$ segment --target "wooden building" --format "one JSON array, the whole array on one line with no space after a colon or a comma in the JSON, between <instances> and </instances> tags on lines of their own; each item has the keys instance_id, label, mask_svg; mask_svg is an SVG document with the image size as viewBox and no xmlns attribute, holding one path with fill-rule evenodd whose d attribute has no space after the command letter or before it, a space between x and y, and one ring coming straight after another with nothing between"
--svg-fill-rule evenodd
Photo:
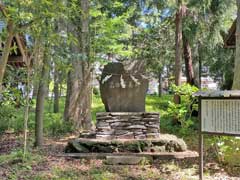
<instances>
[{"instance_id":1,"label":"wooden building","mask_svg":"<svg viewBox=\"0 0 240 180\"><path fill-rule=\"evenodd\" d=\"M27 53L27 44L26 39L24 35L16 34L13 39L11 48L12 50L10 56L9 54L8 64L18 68L20 67L24 67L26 66L28 62ZM0 20L0 33L2 33L6 27L5 22ZM0 52L0 59L2 55L2 50L4 46L4 42L3 42L0 37L0 47L1 45Z\"/></svg>"},{"instance_id":2,"label":"wooden building","mask_svg":"<svg viewBox=\"0 0 240 180\"><path fill-rule=\"evenodd\" d=\"M8 64L13 66L17 68L21 67L25 67L27 65L28 61L26 47L26 41L24 37L17 34L18 35L14 36L12 43L12 48L14 49L10 55L8 60Z\"/></svg>"}]
</instances>

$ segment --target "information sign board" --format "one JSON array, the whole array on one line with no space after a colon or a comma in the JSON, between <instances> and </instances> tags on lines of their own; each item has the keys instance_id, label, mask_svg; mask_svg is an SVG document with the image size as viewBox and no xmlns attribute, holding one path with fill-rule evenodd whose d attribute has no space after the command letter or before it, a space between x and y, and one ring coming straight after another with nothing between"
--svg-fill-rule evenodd
<instances>
[{"instance_id":1,"label":"information sign board","mask_svg":"<svg viewBox=\"0 0 240 180\"><path fill-rule=\"evenodd\" d=\"M203 154L204 145L203 140L204 134L228 135L235 136L240 136L240 90L234 90L232 91L201 91L194 94L195 97L199 97L199 120L200 124L199 129L199 180L203 180L203 171L204 167L203 158Z\"/></svg>"},{"instance_id":2,"label":"information sign board","mask_svg":"<svg viewBox=\"0 0 240 180\"><path fill-rule=\"evenodd\" d=\"M240 134L240 99L202 99L201 102L201 131L204 132L223 134L230 134L228 135L234 134L232 135Z\"/></svg>"}]
</instances>

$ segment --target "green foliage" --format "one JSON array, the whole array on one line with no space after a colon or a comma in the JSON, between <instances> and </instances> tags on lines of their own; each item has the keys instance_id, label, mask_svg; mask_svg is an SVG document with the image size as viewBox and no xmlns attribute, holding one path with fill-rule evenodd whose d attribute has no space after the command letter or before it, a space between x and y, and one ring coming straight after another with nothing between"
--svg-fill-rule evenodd
<instances>
[{"instance_id":1,"label":"green foliage","mask_svg":"<svg viewBox=\"0 0 240 180\"><path fill-rule=\"evenodd\" d=\"M130 17L134 14L135 10L135 6L130 6L126 7L124 3L118 1L112 2L107 3L107 1L93 1L90 11L92 17L90 26L91 28L91 34L93 38L91 42L92 44L91 46L93 50L92 55L95 60L99 60L103 58L98 54L113 57L118 56L116 57L123 59L129 58L132 54L132 47L129 41L131 40L132 32L134 28L128 21ZM102 59L107 59L106 57Z\"/></svg>"},{"instance_id":2,"label":"green foliage","mask_svg":"<svg viewBox=\"0 0 240 180\"><path fill-rule=\"evenodd\" d=\"M92 119L95 124L96 122L96 113L99 112L105 112L104 104L103 104L100 96L99 95L95 95L96 96L93 96L92 111Z\"/></svg>"},{"instance_id":3,"label":"green foliage","mask_svg":"<svg viewBox=\"0 0 240 180\"><path fill-rule=\"evenodd\" d=\"M45 113L44 120L44 131L48 134L52 136L56 136L71 132L75 131L74 130L74 128L71 122L67 122L63 120L62 114L58 113Z\"/></svg>"},{"instance_id":4,"label":"green foliage","mask_svg":"<svg viewBox=\"0 0 240 180\"><path fill-rule=\"evenodd\" d=\"M185 96L188 98L185 100L190 100L192 95L199 90L196 86L192 86L186 83L182 84L181 86L177 86L174 84L171 85L170 89L176 94L182 96L180 95Z\"/></svg>"},{"instance_id":5,"label":"green foliage","mask_svg":"<svg viewBox=\"0 0 240 180\"><path fill-rule=\"evenodd\" d=\"M0 132L4 131L5 130L9 130L13 131L17 130L18 131L22 129L23 128L23 124L21 124L19 120L22 118L23 118L23 112L20 114L18 114L19 110L23 106L24 102L24 99L22 94L20 90L16 88L6 87L2 92L2 93L0 96L0 120L1 118L0 125Z\"/></svg>"},{"instance_id":6,"label":"green foliage","mask_svg":"<svg viewBox=\"0 0 240 180\"><path fill-rule=\"evenodd\" d=\"M240 138L238 137L222 137L224 136L217 138L216 137L213 143L214 145L218 147L218 151L217 153L218 157L221 162L226 163L231 166L239 166L240 164Z\"/></svg>"},{"instance_id":7,"label":"green foliage","mask_svg":"<svg viewBox=\"0 0 240 180\"><path fill-rule=\"evenodd\" d=\"M174 119L178 121L181 125L182 129L182 132L186 131L188 128L193 127L194 123L194 121L192 117L192 113L195 109L196 112L198 109L198 105L196 104L197 100L197 99L193 97L193 93L197 92L198 90L198 88L194 86L192 86L188 84L184 84L180 86L172 85L172 87L171 88L173 92L181 97L181 103L179 104L175 104L174 102L170 101L168 103L169 105L167 111L167 117L170 119Z\"/></svg>"},{"instance_id":8,"label":"green foliage","mask_svg":"<svg viewBox=\"0 0 240 180\"><path fill-rule=\"evenodd\" d=\"M0 109L0 117L1 121L0 122L0 133L6 130L15 131L21 131L23 128L23 122L20 121L23 121L23 112L19 113L19 109L15 109L17 108L11 105L2 105Z\"/></svg>"},{"instance_id":9,"label":"green foliage","mask_svg":"<svg viewBox=\"0 0 240 180\"><path fill-rule=\"evenodd\" d=\"M24 179L32 179L31 176L31 174L33 170L33 165L44 162L42 156L35 154L31 153L27 153L24 155L23 151L18 149L14 150L9 154L7 155L1 155L0 158L0 166L6 164L11 165L11 173L7 175L7 179L11 180L15 180L19 179L19 172L24 172Z\"/></svg>"}]
</instances>

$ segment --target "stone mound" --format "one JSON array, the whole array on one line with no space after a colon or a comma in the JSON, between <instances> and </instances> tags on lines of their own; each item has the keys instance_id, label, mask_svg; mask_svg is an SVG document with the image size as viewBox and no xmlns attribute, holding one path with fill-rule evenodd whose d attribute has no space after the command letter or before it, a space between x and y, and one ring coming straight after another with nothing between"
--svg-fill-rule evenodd
<instances>
[{"instance_id":1,"label":"stone mound","mask_svg":"<svg viewBox=\"0 0 240 180\"><path fill-rule=\"evenodd\" d=\"M110 140L117 139L137 139L158 138L160 135L160 117L159 113L141 112L104 112L100 113L97 113L96 120L97 120L96 127L96 138L99 139L106 139Z\"/></svg>"},{"instance_id":2,"label":"stone mound","mask_svg":"<svg viewBox=\"0 0 240 180\"><path fill-rule=\"evenodd\" d=\"M135 153L148 152L182 152L187 150L187 146L183 140L178 138L174 135L164 134L165 135L160 135L160 137L159 138L139 140L137 139L121 139L113 140L93 139L81 138L70 141L67 146L65 150L66 153L108 153L129 152Z\"/></svg>"}]
</instances>

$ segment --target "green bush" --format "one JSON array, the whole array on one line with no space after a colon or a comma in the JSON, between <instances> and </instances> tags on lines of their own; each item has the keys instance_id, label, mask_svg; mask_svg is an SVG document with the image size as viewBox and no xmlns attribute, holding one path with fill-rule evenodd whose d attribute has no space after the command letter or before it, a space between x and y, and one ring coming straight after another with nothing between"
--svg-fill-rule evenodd
<instances>
[{"instance_id":1,"label":"green bush","mask_svg":"<svg viewBox=\"0 0 240 180\"><path fill-rule=\"evenodd\" d=\"M23 112L19 113L19 109L17 109L12 105L2 105L0 109L0 132L4 132L6 130L16 131L20 131L23 127Z\"/></svg>"},{"instance_id":2,"label":"green bush","mask_svg":"<svg viewBox=\"0 0 240 180\"><path fill-rule=\"evenodd\" d=\"M181 131L188 131L187 129L194 126L194 118L192 117L192 113L195 109L197 111L198 109L197 100L194 96L193 98L193 93L197 92L198 90L198 88L194 86L192 86L188 84L184 84L180 86L172 85L171 88L171 92L172 90L175 94L180 96L181 98L181 103L179 104L175 104L174 102L170 101L168 102L168 106L166 116L169 119L173 121L174 120L178 121L182 128Z\"/></svg>"},{"instance_id":3,"label":"green bush","mask_svg":"<svg viewBox=\"0 0 240 180\"><path fill-rule=\"evenodd\" d=\"M215 153L218 155L219 161L230 165L231 166L240 166L240 138L238 137L231 137L223 136L221 137L215 138L213 144L217 146L217 151L219 152Z\"/></svg>"},{"instance_id":4,"label":"green bush","mask_svg":"<svg viewBox=\"0 0 240 180\"><path fill-rule=\"evenodd\" d=\"M74 130L74 128L71 122L67 122L63 120L62 114L58 113L46 113L44 117L44 131L48 134L54 136L55 136L66 133L75 131Z\"/></svg>"}]
</instances>

